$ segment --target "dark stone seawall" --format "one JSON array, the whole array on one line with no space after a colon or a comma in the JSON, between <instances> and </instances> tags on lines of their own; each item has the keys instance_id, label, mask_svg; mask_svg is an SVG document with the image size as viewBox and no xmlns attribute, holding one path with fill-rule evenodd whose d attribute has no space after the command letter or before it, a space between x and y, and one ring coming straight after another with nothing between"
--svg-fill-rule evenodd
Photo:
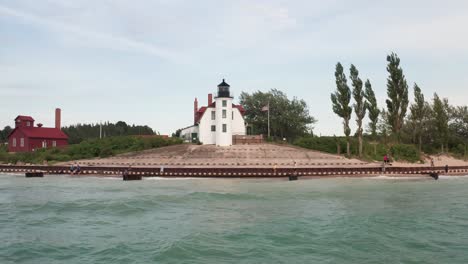
<instances>
[{"instance_id":1,"label":"dark stone seawall","mask_svg":"<svg viewBox=\"0 0 468 264\"><path fill-rule=\"evenodd\" d=\"M287 177L291 175L300 176L339 176L350 176L354 177L365 176L390 175L428 175L431 173L437 173L443 175L455 175L468 174L468 166L453 166L448 168L444 167L387 167L384 172L382 167L328 167L292 168L288 167L268 168L242 167L182 167L131 167L128 172L131 175L141 175L145 177L220 177L233 178L256 177L264 177L268 178ZM0 165L0 172L9 173L44 172L44 174L70 174L69 167L64 166L16 165ZM129 168L123 167L83 166L79 175L122 176L123 172Z\"/></svg>"}]
</instances>

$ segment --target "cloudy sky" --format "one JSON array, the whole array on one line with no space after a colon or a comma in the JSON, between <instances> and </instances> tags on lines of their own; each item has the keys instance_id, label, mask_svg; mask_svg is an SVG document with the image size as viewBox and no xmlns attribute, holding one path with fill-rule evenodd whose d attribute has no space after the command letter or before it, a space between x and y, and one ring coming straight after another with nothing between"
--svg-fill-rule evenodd
<instances>
[{"instance_id":1,"label":"cloudy sky","mask_svg":"<svg viewBox=\"0 0 468 264\"><path fill-rule=\"evenodd\" d=\"M348 69L351 62L357 66L363 79L370 79L382 106L386 95L386 55L393 51L399 55L409 84L418 83L428 97L437 92L454 104L468 104L468 1L397 0L389 1L332 0L284 1L222 1L136 0L0 0L0 127L12 124L17 114L31 115L40 122L53 127L54 107L62 107L63 125L123 120L132 123L149 125L165 135L192 123L193 98L197 96L202 105L206 103L206 94L214 92L222 77L226 79L236 97L243 91L250 92L275 88L282 90L292 97L304 98L310 107L310 111L318 120L314 131L319 134L342 134L341 122L331 111L330 94L334 89L334 66L340 60Z\"/></svg>"}]
</instances>

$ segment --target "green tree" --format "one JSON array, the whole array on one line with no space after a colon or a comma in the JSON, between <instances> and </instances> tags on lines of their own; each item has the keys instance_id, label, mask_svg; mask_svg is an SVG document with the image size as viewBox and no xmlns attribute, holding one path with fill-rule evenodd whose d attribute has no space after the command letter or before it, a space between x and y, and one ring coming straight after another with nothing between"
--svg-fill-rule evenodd
<instances>
[{"instance_id":1,"label":"green tree","mask_svg":"<svg viewBox=\"0 0 468 264\"><path fill-rule=\"evenodd\" d=\"M9 126L5 126L3 130L0 130L0 143L3 143L8 141L8 138L9 134L14 130Z\"/></svg>"},{"instance_id":2,"label":"green tree","mask_svg":"<svg viewBox=\"0 0 468 264\"><path fill-rule=\"evenodd\" d=\"M316 122L315 118L310 115L306 102L297 98L289 99L285 93L277 89L273 89L268 92L264 92L258 91L251 94L242 91L240 98L240 103L246 111L245 120L253 129L253 134L267 134L268 130L268 122L266 112L262 111L262 108L269 104L270 116L270 128L271 136L275 137L286 138L291 141L298 137L311 133L311 125Z\"/></svg>"},{"instance_id":3,"label":"green tree","mask_svg":"<svg viewBox=\"0 0 468 264\"><path fill-rule=\"evenodd\" d=\"M468 141L468 106L459 106L457 107L453 107L452 111L452 118L451 122L449 126L452 133L456 136L460 138Z\"/></svg>"},{"instance_id":4,"label":"green tree","mask_svg":"<svg viewBox=\"0 0 468 264\"><path fill-rule=\"evenodd\" d=\"M135 135L154 135L155 133L152 128L146 125L143 126L139 125L129 125L123 121L119 121L115 124L108 122L102 123L102 128L103 136L108 137L118 136ZM76 144L88 139L94 139L99 138L100 134L100 124L78 124L70 126L61 128L69 137L69 144Z\"/></svg>"},{"instance_id":5,"label":"green tree","mask_svg":"<svg viewBox=\"0 0 468 264\"><path fill-rule=\"evenodd\" d=\"M460 106L456 107L453 107L451 113L452 111L452 116L451 121L449 125L450 134L458 140L462 145L463 150L462 151L465 160L467 159L468 137L468 106Z\"/></svg>"},{"instance_id":6,"label":"green tree","mask_svg":"<svg viewBox=\"0 0 468 264\"><path fill-rule=\"evenodd\" d=\"M400 131L403 125L404 119L405 118L409 102L408 97L408 86L402 69L400 66L400 60L398 56L394 53L387 56L387 63L388 61L387 69L389 76L387 80L387 92L388 98L386 101L388 113L388 120L393 132L397 137L399 143L401 139Z\"/></svg>"},{"instance_id":7,"label":"green tree","mask_svg":"<svg viewBox=\"0 0 468 264\"><path fill-rule=\"evenodd\" d=\"M434 93L433 104L433 116L434 124L436 129L437 137L441 147L441 152L444 153L449 150L448 149L449 125L449 106L447 98L442 99L441 100L437 94L438 93ZM446 147L444 150L444 146Z\"/></svg>"},{"instance_id":8,"label":"green tree","mask_svg":"<svg viewBox=\"0 0 468 264\"><path fill-rule=\"evenodd\" d=\"M414 87L414 91L415 103L410 106L410 110L412 118L414 121L414 133L417 135L418 139L419 152L423 151L422 150L422 135L424 130L425 122L424 122L427 117L428 111L428 107L426 104L423 93L422 94L421 90L417 84L415 82Z\"/></svg>"},{"instance_id":9,"label":"green tree","mask_svg":"<svg viewBox=\"0 0 468 264\"><path fill-rule=\"evenodd\" d=\"M342 67L341 63L337 63L335 71L336 86L337 88L335 92L331 94L332 105L334 113L343 119L344 135L345 133L347 144L347 155L350 156L350 138L349 138L351 131L349 124L350 118L351 120L352 109L349 104L351 99L351 91L347 84L347 80Z\"/></svg>"},{"instance_id":10,"label":"green tree","mask_svg":"<svg viewBox=\"0 0 468 264\"><path fill-rule=\"evenodd\" d=\"M381 117L377 125L377 128L380 135L383 140L383 143L386 145L388 142L388 137L390 136L391 126L390 127L389 122L390 124L387 111L383 108L380 115Z\"/></svg>"},{"instance_id":11,"label":"green tree","mask_svg":"<svg viewBox=\"0 0 468 264\"><path fill-rule=\"evenodd\" d=\"M368 115L370 120L369 125L368 125L371 132L372 137L375 139L377 135L377 126L380 113L380 111L378 107L376 98L370 82L368 79L365 84L365 89L364 96L366 100L365 104L369 114Z\"/></svg>"},{"instance_id":12,"label":"green tree","mask_svg":"<svg viewBox=\"0 0 468 264\"><path fill-rule=\"evenodd\" d=\"M352 82L353 90L352 92L355 103L354 106L354 111L356 115L356 122L358 127L357 131L359 148L358 146L358 153L359 157L362 157L363 149L363 140L362 138L363 134L363 130L362 126L363 120L366 114L366 107L364 98L363 83L359 77L359 73L357 69L354 65L351 65L350 72L350 78Z\"/></svg>"}]
</instances>

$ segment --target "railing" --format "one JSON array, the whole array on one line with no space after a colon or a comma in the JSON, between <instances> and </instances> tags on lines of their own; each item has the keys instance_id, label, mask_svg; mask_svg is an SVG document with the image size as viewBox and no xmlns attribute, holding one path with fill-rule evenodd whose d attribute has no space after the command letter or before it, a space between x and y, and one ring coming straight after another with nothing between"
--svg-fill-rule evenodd
<instances>
[{"instance_id":1,"label":"railing","mask_svg":"<svg viewBox=\"0 0 468 264\"><path fill-rule=\"evenodd\" d=\"M278 168L230 167L224 167L216 168L210 167L204 168L196 167L192 168L186 167L181 168L173 167L168 168L164 167L131 167L129 171L130 175L140 175L150 177L231 177L269 177L273 178L278 177L286 177L290 175L305 176L368 176L385 174L386 175L407 175L437 173L441 174L446 173L445 167L392 167L386 168L384 173L381 167L356 167L296 168ZM63 166L15 165L0 165L0 172L7 173L20 173L41 171L47 174L69 174L69 167ZM121 176L126 167L86 166L82 166L80 174L84 175ZM468 166L452 166L448 168L447 174L468 174Z\"/></svg>"}]
</instances>

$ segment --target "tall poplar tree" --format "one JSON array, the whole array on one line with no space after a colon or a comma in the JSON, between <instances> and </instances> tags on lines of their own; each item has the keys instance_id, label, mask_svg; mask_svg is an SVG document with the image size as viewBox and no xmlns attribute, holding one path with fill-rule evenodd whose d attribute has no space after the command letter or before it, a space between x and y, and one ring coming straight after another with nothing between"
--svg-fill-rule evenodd
<instances>
[{"instance_id":1,"label":"tall poplar tree","mask_svg":"<svg viewBox=\"0 0 468 264\"><path fill-rule=\"evenodd\" d=\"M370 120L369 125L370 130L373 138L375 139L377 135L377 126L380 113L380 109L378 107L376 98L370 82L368 79L365 84L365 89L364 96L366 100L365 104L368 111L368 115Z\"/></svg>"},{"instance_id":2,"label":"tall poplar tree","mask_svg":"<svg viewBox=\"0 0 468 264\"><path fill-rule=\"evenodd\" d=\"M441 145L441 152L443 153L448 150L448 145L449 123L449 105L447 99L440 99L436 92L434 93L433 104L434 123L436 130L438 139ZM444 150L444 144L446 148Z\"/></svg>"},{"instance_id":3,"label":"tall poplar tree","mask_svg":"<svg viewBox=\"0 0 468 264\"><path fill-rule=\"evenodd\" d=\"M363 142L362 135L363 133L362 122L366 114L366 107L364 98L363 83L359 77L359 73L357 69L354 65L351 65L350 72L350 78L352 82L353 90L352 92L355 103L354 106L354 111L356 115L357 131L359 147L358 150L359 157L362 157L363 147Z\"/></svg>"},{"instance_id":4,"label":"tall poplar tree","mask_svg":"<svg viewBox=\"0 0 468 264\"><path fill-rule=\"evenodd\" d=\"M422 147L422 136L424 129L425 122L424 121L427 115L428 110L428 106L427 106L425 101L424 96L417 84L415 82L414 87L414 94L415 100L414 104L411 105L410 109L412 118L414 119L416 124L415 128L415 132L418 137L419 152L420 151L421 153Z\"/></svg>"},{"instance_id":5,"label":"tall poplar tree","mask_svg":"<svg viewBox=\"0 0 468 264\"><path fill-rule=\"evenodd\" d=\"M351 131L349 124L350 118L351 120L352 109L350 105L351 95L351 91L347 84L347 80L345 74L344 74L342 65L338 62L336 66L335 72L336 86L337 88L335 92L331 94L331 98L333 110L337 115L343 119L344 134L345 134L347 142L347 155L350 156L350 138L349 138Z\"/></svg>"},{"instance_id":6,"label":"tall poplar tree","mask_svg":"<svg viewBox=\"0 0 468 264\"><path fill-rule=\"evenodd\" d=\"M395 133L399 143L401 138L400 133L406 114L409 102L408 97L408 86L402 69L400 66L400 60L398 56L394 53L387 56L387 63L388 61L387 69L389 76L387 79L387 92L388 98L386 101L388 113L389 124L392 128L393 133Z\"/></svg>"}]
</instances>

